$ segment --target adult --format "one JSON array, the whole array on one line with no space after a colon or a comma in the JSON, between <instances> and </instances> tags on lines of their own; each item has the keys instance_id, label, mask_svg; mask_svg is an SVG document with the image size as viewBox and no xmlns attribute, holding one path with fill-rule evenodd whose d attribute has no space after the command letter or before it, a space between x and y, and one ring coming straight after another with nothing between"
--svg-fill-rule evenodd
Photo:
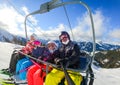
<instances>
[{"instance_id":1,"label":"adult","mask_svg":"<svg viewBox=\"0 0 120 85\"><path fill-rule=\"evenodd\" d=\"M26 79L26 75L27 71L31 65L33 65L32 59L28 58L30 57L24 56L26 57L21 59L17 62L16 67L16 74L18 75L20 80L25 80ZM41 42L36 40L36 41L33 42L34 46L33 50L32 48L31 56L35 58L39 57L41 54L43 50L42 50L41 46Z\"/></svg>"}]
</instances>

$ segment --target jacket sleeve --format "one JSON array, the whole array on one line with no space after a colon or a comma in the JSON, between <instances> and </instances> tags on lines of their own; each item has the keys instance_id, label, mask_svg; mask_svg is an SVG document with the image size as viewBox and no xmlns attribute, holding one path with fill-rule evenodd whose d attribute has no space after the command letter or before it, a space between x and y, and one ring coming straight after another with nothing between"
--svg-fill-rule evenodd
<instances>
[{"instance_id":1,"label":"jacket sleeve","mask_svg":"<svg viewBox=\"0 0 120 85\"><path fill-rule=\"evenodd\" d=\"M80 51L79 46L76 44L75 44L73 49L72 54L69 58L68 60L69 64L70 65L75 64L78 60L79 62Z\"/></svg>"},{"instance_id":2,"label":"jacket sleeve","mask_svg":"<svg viewBox=\"0 0 120 85\"><path fill-rule=\"evenodd\" d=\"M31 53L34 47L33 42L29 42L31 41L27 42L26 46L23 48L22 49L22 53L23 51L26 55L27 54Z\"/></svg>"}]
</instances>

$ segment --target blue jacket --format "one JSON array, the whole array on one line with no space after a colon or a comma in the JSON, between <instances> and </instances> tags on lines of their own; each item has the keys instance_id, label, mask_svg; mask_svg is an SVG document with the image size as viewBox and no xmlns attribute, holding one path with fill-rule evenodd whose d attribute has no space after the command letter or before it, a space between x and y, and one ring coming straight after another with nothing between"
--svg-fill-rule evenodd
<instances>
[{"instance_id":1,"label":"blue jacket","mask_svg":"<svg viewBox=\"0 0 120 85\"><path fill-rule=\"evenodd\" d=\"M32 52L32 56L36 58L37 58L43 54L45 49L47 48L44 47L36 47L38 48L34 48Z\"/></svg>"}]
</instances>

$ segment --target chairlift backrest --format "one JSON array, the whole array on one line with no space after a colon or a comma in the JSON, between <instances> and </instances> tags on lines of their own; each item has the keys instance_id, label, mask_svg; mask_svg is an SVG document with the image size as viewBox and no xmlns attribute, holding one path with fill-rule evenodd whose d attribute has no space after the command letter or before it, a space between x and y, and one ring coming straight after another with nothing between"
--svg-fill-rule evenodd
<instances>
[{"instance_id":1,"label":"chairlift backrest","mask_svg":"<svg viewBox=\"0 0 120 85\"><path fill-rule=\"evenodd\" d=\"M91 61L91 57L89 56L80 56L79 60L80 58L80 66L79 64L80 68L79 67L80 71L81 72L86 72L87 71Z\"/></svg>"}]
</instances>

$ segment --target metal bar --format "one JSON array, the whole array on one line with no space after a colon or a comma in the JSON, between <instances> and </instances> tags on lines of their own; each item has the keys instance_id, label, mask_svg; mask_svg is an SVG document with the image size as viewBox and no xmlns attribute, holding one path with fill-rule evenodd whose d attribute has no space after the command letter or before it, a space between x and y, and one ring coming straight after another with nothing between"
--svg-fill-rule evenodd
<instances>
[{"instance_id":1,"label":"metal bar","mask_svg":"<svg viewBox=\"0 0 120 85\"><path fill-rule=\"evenodd\" d=\"M24 24L25 26L25 32L26 42L27 44L28 38L27 30L26 23L27 17L29 16L28 14L25 18Z\"/></svg>"},{"instance_id":2,"label":"metal bar","mask_svg":"<svg viewBox=\"0 0 120 85\"><path fill-rule=\"evenodd\" d=\"M89 14L91 22L92 32L93 36L92 34L93 42L93 52L92 61L94 59L96 47L95 42L95 32L93 20L91 11L89 7L84 3L81 1L73 1L69 2L57 3L54 4L53 2L51 5L51 2L48 2L44 4L41 5L44 6L40 8L44 8L45 6L45 11L44 12L42 11L43 9L42 10L38 10L34 12L27 15L26 18L30 15L39 14L37 13L43 14L41 13L49 12L49 11L58 7L63 6L69 4L78 4L76 3L83 5L87 10ZM25 20L26 22L26 19ZM25 24L26 26L26 23ZM27 30L27 29L26 28L26 30ZM26 34L27 34L27 33L26 32Z\"/></svg>"},{"instance_id":3,"label":"metal bar","mask_svg":"<svg viewBox=\"0 0 120 85\"><path fill-rule=\"evenodd\" d=\"M77 3L83 5L87 10L89 14L90 18L92 31L93 45L93 51L91 65L93 61L95 56L96 45L95 41L96 43L95 38L95 32L93 20L92 14L90 9L86 4L81 1L72 1L70 2L66 2L55 4L49 6L49 10L55 9L55 8L69 4L76 4Z\"/></svg>"}]
</instances>

